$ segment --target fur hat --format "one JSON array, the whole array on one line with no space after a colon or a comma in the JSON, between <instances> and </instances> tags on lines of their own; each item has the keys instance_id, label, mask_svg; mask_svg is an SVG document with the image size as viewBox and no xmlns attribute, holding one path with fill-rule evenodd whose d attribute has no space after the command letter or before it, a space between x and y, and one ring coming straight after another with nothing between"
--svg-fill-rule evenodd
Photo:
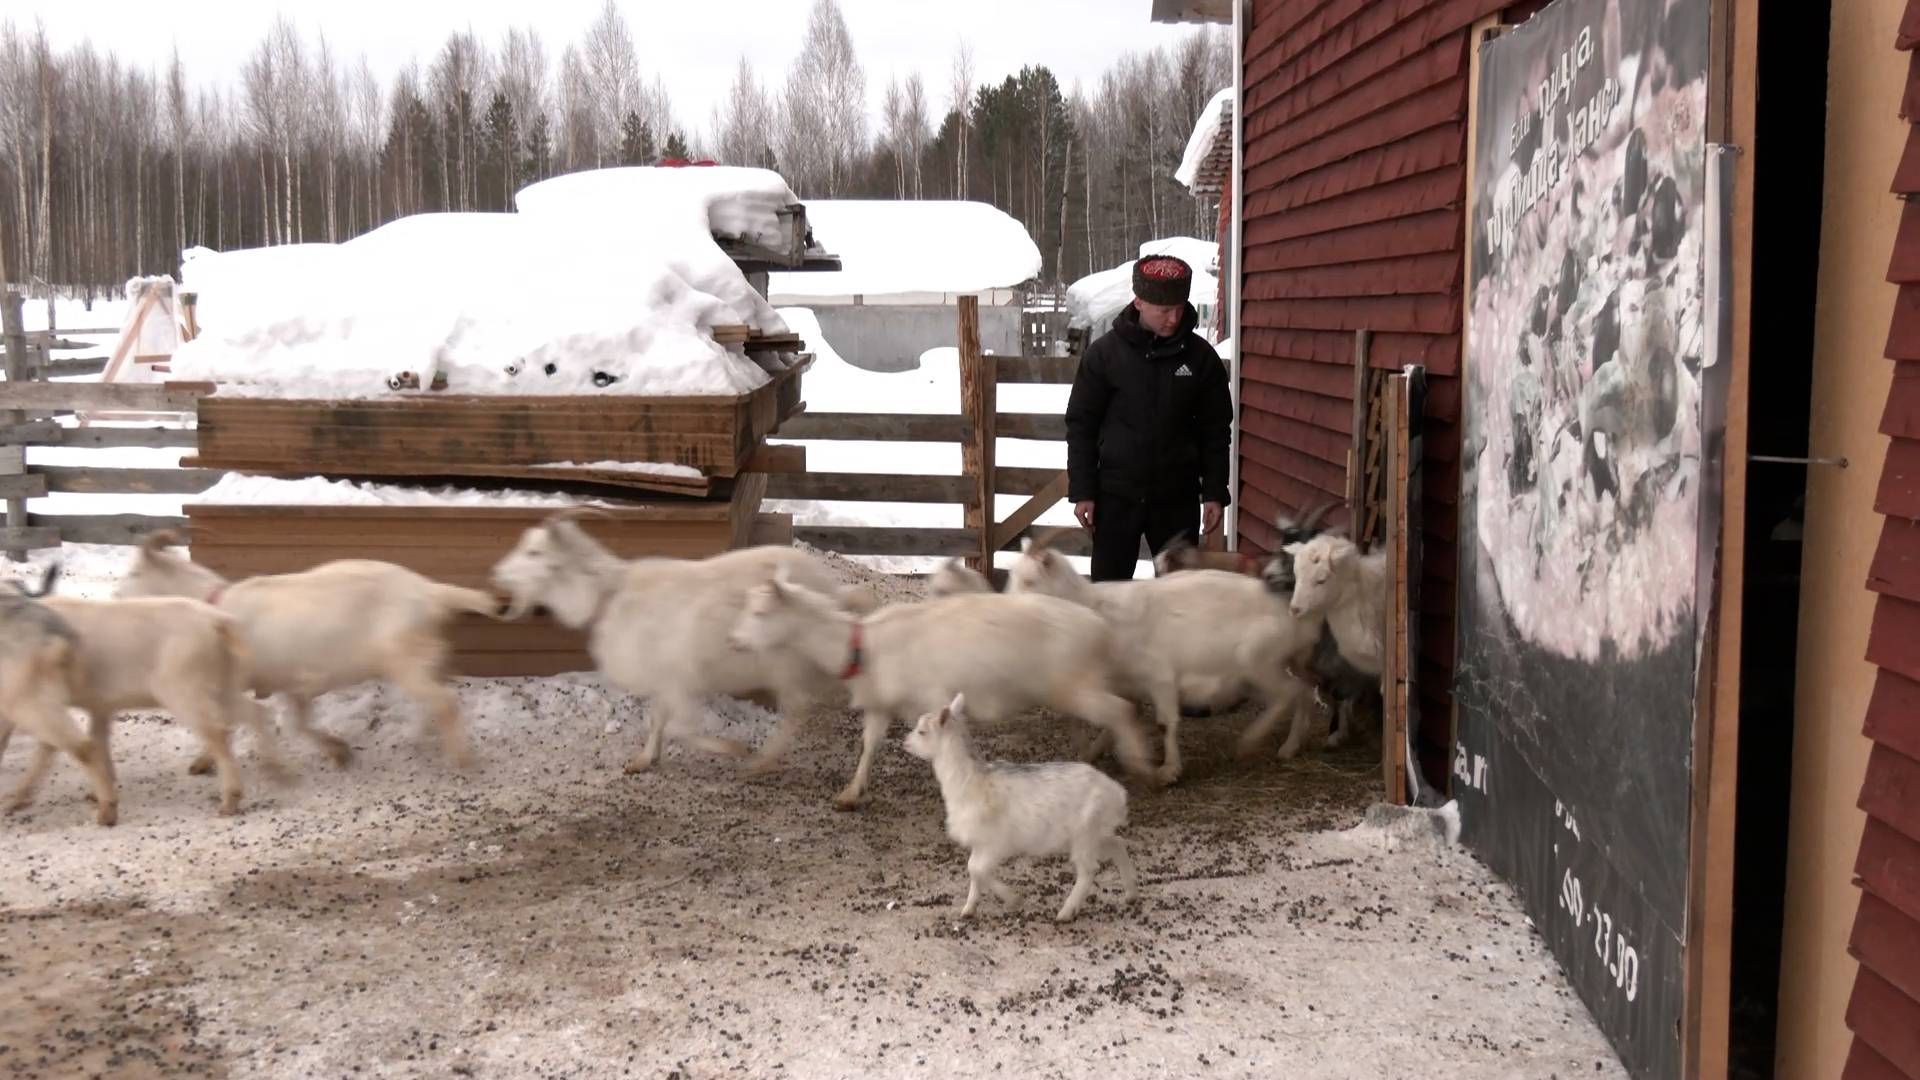
<instances>
[{"instance_id":1,"label":"fur hat","mask_svg":"<svg viewBox=\"0 0 1920 1080\"><path fill-rule=\"evenodd\" d=\"M1192 270L1188 263L1172 255L1148 255L1137 260L1133 267L1132 288L1136 297L1150 304L1172 306L1184 304L1189 298L1192 282Z\"/></svg>"}]
</instances>

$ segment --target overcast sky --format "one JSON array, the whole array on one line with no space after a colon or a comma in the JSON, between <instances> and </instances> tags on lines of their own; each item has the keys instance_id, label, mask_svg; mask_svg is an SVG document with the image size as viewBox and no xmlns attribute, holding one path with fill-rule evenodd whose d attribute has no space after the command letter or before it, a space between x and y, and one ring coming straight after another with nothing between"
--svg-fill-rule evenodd
<instances>
[{"instance_id":1,"label":"overcast sky","mask_svg":"<svg viewBox=\"0 0 1920 1080\"><path fill-rule=\"evenodd\" d=\"M232 85L246 56L260 40L279 9L290 11L310 41L321 29L348 62L364 51L383 83L412 57L425 68L451 29L469 28L495 49L507 26L532 24L542 36L554 68L564 46L579 39L603 0L339 0L297 5L251 0L173 4L142 0L3 0L0 15L26 27L42 18L57 48L88 38L126 60L163 69L176 43L192 83ZM889 75L922 71L932 103L945 112L951 58L962 35L973 45L976 84L1001 78L1032 62L1049 65L1069 93L1077 78L1091 88L1119 53L1172 43L1195 27L1151 23L1149 0L840 0L876 110ZM766 84L781 85L803 35L812 0L619 0L632 28L645 80L660 72L667 84L678 124L705 133L711 109L724 97L739 56L745 53Z\"/></svg>"}]
</instances>

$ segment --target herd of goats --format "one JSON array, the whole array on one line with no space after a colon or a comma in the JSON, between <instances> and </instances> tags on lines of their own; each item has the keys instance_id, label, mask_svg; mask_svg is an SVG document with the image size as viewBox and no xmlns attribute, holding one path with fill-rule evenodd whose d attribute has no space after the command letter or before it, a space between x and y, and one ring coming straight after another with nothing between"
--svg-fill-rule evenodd
<instances>
[{"instance_id":1,"label":"herd of goats","mask_svg":"<svg viewBox=\"0 0 1920 1080\"><path fill-rule=\"evenodd\" d=\"M993 874L1008 857L1069 854L1078 877L1058 919L1074 917L1103 862L1113 861L1131 898L1134 868L1116 831L1126 821L1126 789L1089 763L1111 748L1127 772L1155 786L1176 782L1182 769L1178 740L1182 706L1226 708L1253 694L1265 707L1239 739L1245 755L1290 718L1278 756L1290 759L1339 716L1336 745L1378 697L1387 591L1384 552L1365 553L1338 531L1321 527L1325 508L1299 522L1283 519L1276 554L1257 561L1177 542L1156 557L1154 578L1090 584L1045 538L1025 542L1001 592L981 573L951 561L931 577L928 600L880 605L868 588L846 584L825 559L798 546L759 545L701 559L621 558L582 528L583 509L561 510L528 530L491 572L496 594L440 583L392 563L354 559L232 582L170 550L181 538L163 531L146 537L112 599L55 597L56 563L39 589L0 590L0 754L16 728L36 741L35 754L7 809L26 807L60 751L87 773L100 825L117 821L117 796L109 737L112 717L128 709L161 709L192 730L204 748L190 769L219 774L221 814L236 812L243 789L229 737L237 725L249 730L262 773L279 782L289 776L259 696L280 695L293 728L342 768L353 756L345 741L312 725L312 699L327 692L382 678L418 703L452 764L475 760L448 673L450 625L463 612L512 621L539 610L588 636L591 656L608 682L654 703L644 745L625 765L630 773L653 767L668 735L703 750L743 758L754 775L774 769L812 717L849 706L864 716L859 764L835 803L848 809L862 803L875 754L895 719L914 719L903 749L931 763L945 803L949 837L970 850L968 916L985 888L1006 901L1013 895ZM982 762L966 737L970 722L999 723L1036 707L1090 724L1080 761L1031 765ZM771 695L780 719L757 752L704 729L704 698ZM1138 722L1135 700L1150 701L1165 737L1157 766Z\"/></svg>"}]
</instances>

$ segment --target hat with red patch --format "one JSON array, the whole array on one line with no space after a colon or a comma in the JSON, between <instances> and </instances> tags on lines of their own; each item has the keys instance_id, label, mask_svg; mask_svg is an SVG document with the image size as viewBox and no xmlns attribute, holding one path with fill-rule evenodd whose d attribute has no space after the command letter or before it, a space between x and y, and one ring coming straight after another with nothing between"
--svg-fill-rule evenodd
<instances>
[{"instance_id":1,"label":"hat with red patch","mask_svg":"<svg viewBox=\"0 0 1920 1080\"><path fill-rule=\"evenodd\" d=\"M1150 304L1172 306L1184 304L1189 298L1192 281L1192 268L1183 260L1170 255L1150 255L1141 258L1134 264L1132 276L1133 292L1137 298Z\"/></svg>"}]
</instances>

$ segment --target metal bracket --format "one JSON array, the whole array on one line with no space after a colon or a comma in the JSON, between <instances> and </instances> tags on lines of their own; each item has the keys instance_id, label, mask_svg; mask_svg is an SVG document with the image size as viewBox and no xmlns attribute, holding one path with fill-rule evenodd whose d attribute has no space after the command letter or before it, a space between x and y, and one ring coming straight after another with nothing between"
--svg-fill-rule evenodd
<instances>
[{"instance_id":1,"label":"metal bracket","mask_svg":"<svg viewBox=\"0 0 1920 1080\"><path fill-rule=\"evenodd\" d=\"M1793 457L1762 455L1749 455L1748 461L1755 462L1811 465L1832 465L1843 469L1848 467L1848 459L1844 457Z\"/></svg>"}]
</instances>

